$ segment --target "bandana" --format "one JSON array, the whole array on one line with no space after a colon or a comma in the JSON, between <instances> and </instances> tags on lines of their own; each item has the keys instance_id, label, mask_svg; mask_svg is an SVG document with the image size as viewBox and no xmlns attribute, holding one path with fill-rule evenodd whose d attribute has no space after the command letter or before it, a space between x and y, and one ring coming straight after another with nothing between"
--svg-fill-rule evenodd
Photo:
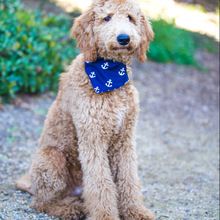
<instances>
[{"instance_id":1,"label":"bandana","mask_svg":"<svg viewBox=\"0 0 220 220\"><path fill-rule=\"evenodd\" d=\"M110 60L105 60L101 58L94 62L85 62L85 71L88 76L90 80L95 93L99 94L115 90L123 86L129 81L126 65L120 62L118 62Z\"/></svg>"}]
</instances>

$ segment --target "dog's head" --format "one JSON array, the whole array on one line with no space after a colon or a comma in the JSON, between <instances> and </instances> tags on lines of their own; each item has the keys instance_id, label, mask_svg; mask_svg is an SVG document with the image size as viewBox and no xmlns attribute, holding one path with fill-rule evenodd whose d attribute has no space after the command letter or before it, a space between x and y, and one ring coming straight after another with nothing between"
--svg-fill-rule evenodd
<instances>
[{"instance_id":1,"label":"dog's head","mask_svg":"<svg viewBox=\"0 0 220 220\"><path fill-rule=\"evenodd\" d=\"M94 0L92 5L89 10L76 19L75 23L72 30L73 35L76 39L79 47L84 54L85 60L94 61L99 57L109 58L117 60L123 59L123 57L130 57L136 54L138 59L142 62L144 62L146 58L146 51L154 35L150 24L141 11L135 0Z\"/></svg>"}]
</instances>

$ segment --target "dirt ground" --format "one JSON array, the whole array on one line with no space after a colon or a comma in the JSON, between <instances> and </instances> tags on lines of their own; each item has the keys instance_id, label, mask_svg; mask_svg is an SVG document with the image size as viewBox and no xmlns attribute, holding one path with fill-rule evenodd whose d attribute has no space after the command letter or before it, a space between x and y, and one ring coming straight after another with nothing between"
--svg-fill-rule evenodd
<instances>
[{"instance_id":1,"label":"dirt ground","mask_svg":"<svg viewBox=\"0 0 220 220\"><path fill-rule=\"evenodd\" d=\"M137 130L137 149L139 157L139 171L142 182L146 206L155 212L158 220L219 220L219 214L219 111L219 87L218 56L200 52L197 57L208 71L200 71L195 68L170 64L161 64L149 62L143 65L134 62L134 81L140 93L141 103L141 112ZM28 169L32 153L36 150L38 140L48 108L54 99L54 94L47 94L35 97L24 96L20 98L15 105L5 105L0 111L0 220L28 220L32 219L41 220L55 219L29 208L31 197L26 193L21 192L15 189L14 182L20 175Z\"/></svg>"}]
</instances>

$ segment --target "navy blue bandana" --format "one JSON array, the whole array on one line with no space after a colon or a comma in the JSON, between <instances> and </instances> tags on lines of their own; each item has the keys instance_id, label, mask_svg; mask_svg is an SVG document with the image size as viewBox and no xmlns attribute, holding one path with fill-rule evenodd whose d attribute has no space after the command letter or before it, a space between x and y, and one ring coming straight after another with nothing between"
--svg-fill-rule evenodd
<instances>
[{"instance_id":1,"label":"navy blue bandana","mask_svg":"<svg viewBox=\"0 0 220 220\"><path fill-rule=\"evenodd\" d=\"M85 62L85 71L87 74L90 80L94 90L97 94L100 94L106 92L112 91L121 87L125 85L129 80L127 72L126 65L120 62L118 62L110 60L105 60L101 58L94 62Z\"/></svg>"}]
</instances>

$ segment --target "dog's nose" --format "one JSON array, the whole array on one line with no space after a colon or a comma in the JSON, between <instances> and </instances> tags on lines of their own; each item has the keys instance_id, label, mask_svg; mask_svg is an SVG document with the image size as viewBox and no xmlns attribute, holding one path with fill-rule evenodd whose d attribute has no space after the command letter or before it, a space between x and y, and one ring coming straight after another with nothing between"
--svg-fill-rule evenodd
<instances>
[{"instance_id":1,"label":"dog's nose","mask_svg":"<svg viewBox=\"0 0 220 220\"><path fill-rule=\"evenodd\" d=\"M130 36L126 34L120 34L119 36L118 34L117 40L120 45L124 46L129 44L130 40Z\"/></svg>"}]
</instances>

